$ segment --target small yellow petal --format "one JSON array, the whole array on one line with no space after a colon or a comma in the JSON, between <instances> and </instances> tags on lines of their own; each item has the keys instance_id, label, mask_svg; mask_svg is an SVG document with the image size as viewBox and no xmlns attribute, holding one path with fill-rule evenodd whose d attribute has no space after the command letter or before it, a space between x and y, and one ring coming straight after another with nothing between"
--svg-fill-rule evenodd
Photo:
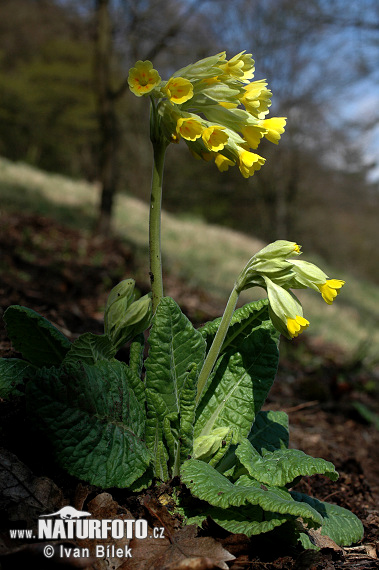
<instances>
[{"instance_id":1,"label":"small yellow petal","mask_svg":"<svg viewBox=\"0 0 379 570\"><path fill-rule=\"evenodd\" d=\"M223 149L228 139L228 135L225 131L225 127L215 126L210 126L203 131L202 136L203 141L208 150L212 151L217 152Z\"/></svg>"},{"instance_id":2,"label":"small yellow petal","mask_svg":"<svg viewBox=\"0 0 379 570\"><path fill-rule=\"evenodd\" d=\"M198 139L201 135L204 129L203 125L195 119L191 118L179 118L177 122L176 130L177 134L181 136L187 140L194 141Z\"/></svg>"},{"instance_id":3,"label":"small yellow petal","mask_svg":"<svg viewBox=\"0 0 379 570\"><path fill-rule=\"evenodd\" d=\"M162 81L158 73L153 67L152 63L147 60L145 61L137 61L134 67L130 69L128 79L129 88L137 97L150 93Z\"/></svg>"},{"instance_id":4,"label":"small yellow petal","mask_svg":"<svg viewBox=\"0 0 379 570\"><path fill-rule=\"evenodd\" d=\"M192 83L188 80L184 78L178 77L174 77L169 80L164 89L164 90L171 102L177 104L181 104L187 101L192 98L193 94L193 87Z\"/></svg>"},{"instance_id":5,"label":"small yellow petal","mask_svg":"<svg viewBox=\"0 0 379 570\"><path fill-rule=\"evenodd\" d=\"M230 166L234 166L236 164L235 163L226 157L221 154L217 154L216 158L215 159L215 163L217 167L220 172L223 172L228 170Z\"/></svg>"},{"instance_id":6,"label":"small yellow petal","mask_svg":"<svg viewBox=\"0 0 379 570\"><path fill-rule=\"evenodd\" d=\"M334 302L333 301L340 292L340 290L345 283L346 282L342 280L330 279L323 284L317 285L325 302L330 305Z\"/></svg>"},{"instance_id":7,"label":"small yellow petal","mask_svg":"<svg viewBox=\"0 0 379 570\"><path fill-rule=\"evenodd\" d=\"M239 167L242 174L244 178L248 178L248 177L253 175L255 171L259 170L266 160L262 157L256 154L246 150L245 150L240 153L239 158Z\"/></svg>"},{"instance_id":8,"label":"small yellow petal","mask_svg":"<svg viewBox=\"0 0 379 570\"><path fill-rule=\"evenodd\" d=\"M277 145L282 135L284 132L284 128L286 124L286 117L274 117L272 118L263 120L261 123L264 128L267 129L265 136L269 141Z\"/></svg>"},{"instance_id":9,"label":"small yellow petal","mask_svg":"<svg viewBox=\"0 0 379 570\"><path fill-rule=\"evenodd\" d=\"M307 328L310 324L308 320L301 316L298 315L294 318L288 318L287 321L287 328L289 333L291 337L292 338L296 337Z\"/></svg>"},{"instance_id":10,"label":"small yellow petal","mask_svg":"<svg viewBox=\"0 0 379 570\"><path fill-rule=\"evenodd\" d=\"M242 135L248 144L251 149L256 149L258 146L262 137L267 133L267 129L262 126L258 125L249 125L241 129Z\"/></svg>"}]
</instances>

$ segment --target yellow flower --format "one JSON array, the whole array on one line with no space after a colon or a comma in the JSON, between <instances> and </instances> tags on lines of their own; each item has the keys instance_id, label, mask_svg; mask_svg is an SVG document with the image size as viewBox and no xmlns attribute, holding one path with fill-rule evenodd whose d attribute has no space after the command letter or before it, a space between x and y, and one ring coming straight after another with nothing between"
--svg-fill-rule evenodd
<instances>
[{"instance_id":1,"label":"yellow flower","mask_svg":"<svg viewBox=\"0 0 379 570\"><path fill-rule=\"evenodd\" d=\"M203 125L195 119L191 118L179 118L177 122L176 130L177 134L181 136L187 140L194 141L200 137L204 129Z\"/></svg>"},{"instance_id":2,"label":"yellow flower","mask_svg":"<svg viewBox=\"0 0 379 570\"><path fill-rule=\"evenodd\" d=\"M239 98L240 101L245 107L248 112L260 119L264 119L265 115L268 113L268 109L271 105L271 100L272 92L266 88L267 84L266 80L260 80L258 81L252 82L244 87L244 93Z\"/></svg>"},{"instance_id":3,"label":"yellow flower","mask_svg":"<svg viewBox=\"0 0 379 570\"><path fill-rule=\"evenodd\" d=\"M131 91L137 96L141 96L149 93L160 84L161 80L158 72L154 69L152 63L148 60L144 61L137 61L134 67L129 70L128 83Z\"/></svg>"},{"instance_id":4,"label":"yellow flower","mask_svg":"<svg viewBox=\"0 0 379 570\"><path fill-rule=\"evenodd\" d=\"M252 54L246 54L244 50L229 60L224 64L218 65L225 75L228 75L241 81L247 81L251 79L254 75L254 67L255 63L252 58Z\"/></svg>"},{"instance_id":5,"label":"yellow flower","mask_svg":"<svg viewBox=\"0 0 379 570\"><path fill-rule=\"evenodd\" d=\"M284 130L285 118L265 119L270 105L271 92L267 87L267 80L251 81L254 75L254 61L251 55L242 51L227 61L225 52L202 59L175 72L168 81L162 82L157 72L149 61L138 61L130 71L128 80L131 91L138 96L149 94L152 106L151 137L158 141L160 134L167 143L177 143L182 138L186 143L191 152L205 160L214 160L219 171L224 171L234 164L238 164L242 175L247 178L264 165L265 159L251 151L255 150L264 136L276 144ZM327 276L323 279L319 279L317 283L325 282Z\"/></svg>"},{"instance_id":6,"label":"yellow flower","mask_svg":"<svg viewBox=\"0 0 379 570\"><path fill-rule=\"evenodd\" d=\"M217 152L223 149L228 140L228 135L225 131L225 127L217 126L210 126L205 129L202 134L202 138L204 143L208 150L212 151Z\"/></svg>"},{"instance_id":7,"label":"yellow flower","mask_svg":"<svg viewBox=\"0 0 379 570\"><path fill-rule=\"evenodd\" d=\"M261 125L267 130L264 136L271 142L277 145L281 137L280 135L284 133L284 129L286 122L286 117L276 117L272 118L266 119L261 122Z\"/></svg>"},{"instance_id":8,"label":"yellow flower","mask_svg":"<svg viewBox=\"0 0 379 570\"><path fill-rule=\"evenodd\" d=\"M323 284L318 286L319 289L325 302L330 305L334 302L333 301L340 292L340 290L345 283L345 281L341 280L334 279L330 279Z\"/></svg>"},{"instance_id":9,"label":"yellow flower","mask_svg":"<svg viewBox=\"0 0 379 570\"><path fill-rule=\"evenodd\" d=\"M230 166L234 166L235 164L234 162L230 160L226 157L221 154L217 154L215 159L215 163L217 167L220 172L223 172L228 170Z\"/></svg>"},{"instance_id":10,"label":"yellow flower","mask_svg":"<svg viewBox=\"0 0 379 570\"><path fill-rule=\"evenodd\" d=\"M298 315L294 318L287 318L287 328L289 333L291 337L292 338L296 337L307 328L310 324L308 320L301 316Z\"/></svg>"},{"instance_id":11,"label":"yellow flower","mask_svg":"<svg viewBox=\"0 0 379 570\"><path fill-rule=\"evenodd\" d=\"M265 162L264 158L254 153L252 153L244 149L239 156L239 167L240 171L244 178L248 178L248 177L253 175L255 171L259 170Z\"/></svg>"},{"instance_id":12,"label":"yellow flower","mask_svg":"<svg viewBox=\"0 0 379 570\"><path fill-rule=\"evenodd\" d=\"M193 87L192 83L188 80L184 78L180 77L172 77L168 82L164 88L164 92L165 92L170 101L176 104L181 104L187 101L193 97Z\"/></svg>"},{"instance_id":13,"label":"yellow flower","mask_svg":"<svg viewBox=\"0 0 379 570\"><path fill-rule=\"evenodd\" d=\"M256 149L259 145L261 138L267 133L267 129L262 126L258 125L248 125L240 130L242 135L248 144L251 149Z\"/></svg>"}]
</instances>

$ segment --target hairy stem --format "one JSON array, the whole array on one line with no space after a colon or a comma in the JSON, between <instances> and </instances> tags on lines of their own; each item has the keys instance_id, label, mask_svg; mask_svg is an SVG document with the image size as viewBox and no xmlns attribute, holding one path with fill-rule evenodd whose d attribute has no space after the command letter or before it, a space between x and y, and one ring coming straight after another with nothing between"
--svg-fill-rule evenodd
<instances>
[{"instance_id":1,"label":"hairy stem","mask_svg":"<svg viewBox=\"0 0 379 570\"><path fill-rule=\"evenodd\" d=\"M153 141L154 157L151 190L149 229L149 244L150 266L150 276L152 291L152 303L153 313L155 312L159 302L163 295L162 263L161 260L161 214L162 192L162 185L164 162L167 145L163 140Z\"/></svg>"},{"instance_id":2,"label":"hairy stem","mask_svg":"<svg viewBox=\"0 0 379 570\"><path fill-rule=\"evenodd\" d=\"M198 380L196 403L197 405L200 400L208 378L212 371L223 344L227 332L238 300L240 289L236 283L231 293L223 315L215 337L207 355L199 375Z\"/></svg>"}]
</instances>

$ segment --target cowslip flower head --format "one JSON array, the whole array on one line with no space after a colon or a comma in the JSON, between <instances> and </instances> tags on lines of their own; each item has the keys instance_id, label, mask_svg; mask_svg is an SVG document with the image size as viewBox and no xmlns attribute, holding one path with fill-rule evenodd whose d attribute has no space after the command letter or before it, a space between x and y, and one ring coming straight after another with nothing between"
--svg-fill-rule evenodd
<instances>
[{"instance_id":1,"label":"cowslip flower head","mask_svg":"<svg viewBox=\"0 0 379 570\"><path fill-rule=\"evenodd\" d=\"M151 139L153 143L160 140L159 132L166 143L184 141L193 155L205 160L213 159L220 172L227 171L230 166L237 164L243 177L248 178L261 168L265 162L264 158L252 151L258 147L263 136L276 144L284 130L285 121L283 117L266 119L271 102L271 93L265 80L251 81L254 76L254 61L251 55L243 51L230 59L226 59L226 53L222 52L189 65L172 74L168 81L161 81L158 72L153 69L151 62L137 62L129 74L129 85L132 92L138 96L149 95L152 107Z\"/></svg>"},{"instance_id":2,"label":"cowslip flower head","mask_svg":"<svg viewBox=\"0 0 379 570\"><path fill-rule=\"evenodd\" d=\"M311 263L297 259L302 254L301 246L295 242L284 240L277 240L257 252L249 261L238 277L234 287L238 292L257 286L262 287L267 290L269 303L269 312L271 320L276 329L289 339L296 337L308 327L310 323L303 315L301 303L290 289L299 289L310 288L320 292L325 302L330 305L339 293L345 282L337 279L328 279L327 275L318 267Z\"/></svg>"},{"instance_id":3,"label":"cowslip flower head","mask_svg":"<svg viewBox=\"0 0 379 570\"><path fill-rule=\"evenodd\" d=\"M161 80L158 71L156 71L150 61L146 60L147 61L137 61L134 67L130 69L128 79L129 88L138 97L148 94L160 84Z\"/></svg>"}]
</instances>

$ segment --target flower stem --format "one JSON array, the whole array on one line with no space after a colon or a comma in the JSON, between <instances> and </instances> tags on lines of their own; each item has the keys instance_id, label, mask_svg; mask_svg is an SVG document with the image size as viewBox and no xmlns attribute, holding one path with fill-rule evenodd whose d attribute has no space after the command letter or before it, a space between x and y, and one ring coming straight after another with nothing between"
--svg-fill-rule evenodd
<instances>
[{"instance_id":1,"label":"flower stem","mask_svg":"<svg viewBox=\"0 0 379 570\"><path fill-rule=\"evenodd\" d=\"M149 225L149 244L150 266L150 276L152 291L152 303L153 313L155 312L159 302L163 295L162 263L161 260L161 214L162 192L162 183L165 154L167 146L166 142L162 140L153 141L154 159L152 177Z\"/></svg>"},{"instance_id":2,"label":"flower stem","mask_svg":"<svg viewBox=\"0 0 379 570\"><path fill-rule=\"evenodd\" d=\"M240 290L238 284L236 283L231 293L224 311L221 321L214 339L205 360L199 375L197 385L198 383L197 389L196 404L198 404L200 400L208 378L212 371L222 346L232 318L238 299Z\"/></svg>"}]
</instances>

